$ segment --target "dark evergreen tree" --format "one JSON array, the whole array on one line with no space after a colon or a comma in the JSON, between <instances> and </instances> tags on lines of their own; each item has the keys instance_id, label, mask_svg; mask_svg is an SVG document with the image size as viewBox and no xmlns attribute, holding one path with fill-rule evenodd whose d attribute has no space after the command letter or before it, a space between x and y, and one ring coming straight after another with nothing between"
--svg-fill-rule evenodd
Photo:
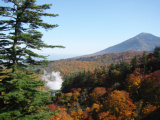
<instances>
[{"instance_id":1,"label":"dark evergreen tree","mask_svg":"<svg viewBox=\"0 0 160 120\"><path fill-rule=\"evenodd\" d=\"M147 62L147 56L145 51L142 56L142 61L141 59L142 63L144 72L146 72Z\"/></svg>"},{"instance_id":2,"label":"dark evergreen tree","mask_svg":"<svg viewBox=\"0 0 160 120\"><path fill-rule=\"evenodd\" d=\"M30 65L42 65L45 61L36 61L35 58L44 59L47 57L38 54L33 51L34 49L39 50L43 48L48 48L63 47L61 46L46 45L41 39L43 34L35 29L41 27L47 30L57 27L57 25L52 25L44 22L42 19L43 16L56 17L56 14L45 13L45 10L50 9L51 4L37 5L36 0L3 0L9 7L4 6L0 6L0 15L3 19L0 20L0 62L2 66L1 69L2 69L0 83L0 120L30 120L34 119L38 120L43 119L49 119L50 114L44 106L47 102L49 97L47 92L43 92L39 90L38 91L38 87L44 87L44 82L35 78L37 78L34 73L26 69ZM10 72L4 72L4 68L8 68L6 69Z\"/></svg>"},{"instance_id":3,"label":"dark evergreen tree","mask_svg":"<svg viewBox=\"0 0 160 120\"><path fill-rule=\"evenodd\" d=\"M117 68L123 73L121 74L129 74L131 72L131 68L130 64L129 64L126 62L122 62L124 61L120 62L120 63Z\"/></svg>"},{"instance_id":4,"label":"dark evergreen tree","mask_svg":"<svg viewBox=\"0 0 160 120\"><path fill-rule=\"evenodd\" d=\"M116 69L115 65L112 63L109 68L109 74L110 78L112 75L112 71Z\"/></svg>"},{"instance_id":5,"label":"dark evergreen tree","mask_svg":"<svg viewBox=\"0 0 160 120\"><path fill-rule=\"evenodd\" d=\"M156 47L154 50L154 56L159 59L160 59L160 47Z\"/></svg>"},{"instance_id":6,"label":"dark evergreen tree","mask_svg":"<svg viewBox=\"0 0 160 120\"><path fill-rule=\"evenodd\" d=\"M138 67L138 60L136 55L131 61L132 70L136 70L134 69Z\"/></svg>"},{"instance_id":7,"label":"dark evergreen tree","mask_svg":"<svg viewBox=\"0 0 160 120\"><path fill-rule=\"evenodd\" d=\"M160 68L160 47L157 47L155 48L153 53L154 53L155 60L154 63L155 63L153 67L155 70L159 70Z\"/></svg>"}]
</instances>

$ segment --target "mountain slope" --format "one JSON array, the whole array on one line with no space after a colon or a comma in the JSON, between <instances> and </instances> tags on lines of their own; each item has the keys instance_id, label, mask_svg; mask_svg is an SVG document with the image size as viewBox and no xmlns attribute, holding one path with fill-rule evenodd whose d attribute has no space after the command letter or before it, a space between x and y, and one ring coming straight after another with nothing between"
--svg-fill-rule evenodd
<instances>
[{"instance_id":1,"label":"mountain slope","mask_svg":"<svg viewBox=\"0 0 160 120\"><path fill-rule=\"evenodd\" d=\"M91 56L101 55L110 53L114 53L126 51L153 51L156 46L160 46L160 37L157 37L151 34L147 33L140 33L140 34L121 43L116 45L103 50L95 53L94 54L86 55L86 57Z\"/></svg>"},{"instance_id":2,"label":"mountain slope","mask_svg":"<svg viewBox=\"0 0 160 120\"><path fill-rule=\"evenodd\" d=\"M129 63L134 56L137 56L137 58L141 57L143 53L142 51L126 51L124 52L116 53L112 53L108 54L95 56L89 57L84 57L72 59L66 59L58 60L54 62L49 63L48 67L42 68L45 69L47 71L59 71L63 77L64 78L68 76L77 74L79 72L89 71L92 72L96 69L101 69L101 68L109 66L112 63L120 63L118 62L123 61Z\"/></svg>"}]
</instances>

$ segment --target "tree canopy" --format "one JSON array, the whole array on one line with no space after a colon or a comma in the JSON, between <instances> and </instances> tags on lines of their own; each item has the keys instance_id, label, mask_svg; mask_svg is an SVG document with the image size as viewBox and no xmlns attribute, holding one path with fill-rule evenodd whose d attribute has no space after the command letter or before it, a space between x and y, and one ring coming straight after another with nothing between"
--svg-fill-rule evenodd
<instances>
[{"instance_id":1,"label":"tree canopy","mask_svg":"<svg viewBox=\"0 0 160 120\"><path fill-rule=\"evenodd\" d=\"M46 58L45 56L35 53L34 50L42 50L42 48L50 48L61 47L63 46L58 46L48 45L42 41L42 36L44 35L40 32L36 30L39 28L43 28L47 30L54 28L58 26L57 24L52 25L43 21L42 17L55 17L59 15L57 14L45 13L45 10L50 9L51 4L38 5L36 4L36 0L7 0L3 1L9 3L11 7L0 7L0 14L4 19L0 21L0 31L3 33L0 33L0 55L1 63L4 65L9 67L13 65L17 65L23 67L27 65L31 64L35 65L40 64L40 61L36 61L35 58Z\"/></svg>"},{"instance_id":2,"label":"tree canopy","mask_svg":"<svg viewBox=\"0 0 160 120\"><path fill-rule=\"evenodd\" d=\"M43 87L45 83L41 80L40 80L36 74L28 70L29 65L41 65L45 62L47 62L43 60L47 57L37 54L34 50L42 50L43 48L47 48L64 47L57 45L58 46L50 45L46 44L42 39L43 34L37 29L42 28L48 30L54 28L58 26L57 24L53 24L53 25L43 21L42 17L55 17L59 14L46 13L45 10L50 9L51 4L47 4L39 5L37 4L36 0L3 0L7 6L0 6L0 15L2 18L0 21L0 65L1 63L0 72L0 119L7 120L19 120L46 119L50 119L50 112L48 112L46 105L49 100L49 96L48 92L45 92L38 89L38 87Z\"/></svg>"}]
</instances>

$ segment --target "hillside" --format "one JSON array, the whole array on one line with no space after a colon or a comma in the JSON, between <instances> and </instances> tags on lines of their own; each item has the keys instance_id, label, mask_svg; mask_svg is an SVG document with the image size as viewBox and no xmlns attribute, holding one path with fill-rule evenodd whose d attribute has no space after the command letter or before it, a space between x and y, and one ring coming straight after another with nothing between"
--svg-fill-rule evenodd
<instances>
[{"instance_id":1,"label":"hillside","mask_svg":"<svg viewBox=\"0 0 160 120\"><path fill-rule=\"evenodd\" d=\"M61 94L57 93L57 95L54 99L52 104L49 104L50 108L50 111L60 110L60 112L53 116L53 120L61 119L68 120L159 120L160 114L159 116L160 108L160 74L160 48L157 47L154 52L147 55L143 54L143 57L137 59L133 58L131 63L121 62L117 64L112 64L108 69L98 69L93 72L82 72L76 75L68 77L64 81L62 85L62 89Z\"/></svg>"},{"instance_id":2,"label":"hillside","mask_svg":"<svg viewBox=\"0 0 160 120\"><path fill-rule=\"evenodd\" d=\"M136 36L125 41L121 43L110 47L98 52L88 55L84 56L86 57L100 55L102 55L110 53L114 53L126 51L153 51L156 46L160 46L160 37L158 37L148 33L141 33L137 35Z\"/></svg>"},{"instance_id":3,"label":"hillside","mask_svg":"<svg viewBox=\"0 0 160 120\"><path fill-rule=\"evenodd\" d=\"M91 71L91 72L97 69L109 66L112 63L117 63L121 61L125 61L125 62L129 63L132 58L136 55L136 56L140 56L144 53L141 51L124 51L126 52L114 53L108 54L96 56L90 57L85 57L73 59L65 59L56 61L49 64L48 67L45 68L46 71L59 71L63 77L69 76L75 74L77 74L77 72L83 72L84 70L87 71Z\"/></svg>"}]
</instances>

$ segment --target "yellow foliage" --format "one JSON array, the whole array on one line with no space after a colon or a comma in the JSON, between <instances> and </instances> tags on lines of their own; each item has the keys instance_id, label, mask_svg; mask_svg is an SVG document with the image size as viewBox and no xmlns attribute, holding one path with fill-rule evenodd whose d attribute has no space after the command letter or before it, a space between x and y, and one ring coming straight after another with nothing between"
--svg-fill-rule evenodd
<instances>
[{"instance_id":1,"label":"yellow foliage","mask_svg":"<svg viewBox=\"0 0 160 120\"><path fill-rule=\"evenodd\" d=\"M75 119L73 120L82 120L83 111L82 110L78 110L78 112L76 112L75 110L71 112L71 116Z\"/></svg>"},{"instance_id":2,"label":"yellow foliage","mask_svg":"<svg viewBox=\"0 0 160 120\"><path fill-rule=\"evenodd\" d=\"M120 75L120 71L119 71L115 69L111 71L111 75L112 74L115 76L119 76Z\"/></svg>"},{"instance_id":3,"label":"yellow foliage","mask_svg":"<svg viewBox=\"0 0 160 120\"><path fill-rule=\"evenodd\" d=\"M70 97L72 96L72 93L66 93L65 96Z\"/></svg>"},{"instance_id":4,"label":"yellow foliage","mask_svg":"<svg viewBox=\"0 0 160 120\"><path fill-rule=\"evenodd\" d=\"M81 95L80 94L77 90L77 92L73 93L73 98L74 100L78 100L80 98L77 98Z\"/></svg>"},{"instance_id":5,"label":"yellow foliage","mask_svg":"<svg viewBox=\"0 0 160 120\"><path fill-rule=\"evenodd\" d=\"M143 79L143 77L141 73L140 75L140 70L138 69L136 69L133 74L128 75L126 80L127 86L126 86L131 95L134 93L138 93L138 89L140 88L141 83Z\"/></svg>"},{"instance_id":6,"label":"yellow foliage","mask_svg":"<svg viewBox=\"0 0 160 120\"><path fill-rule=\"evenodd\" d=\"M6 92L1 92L2 95L6 94L4 93Z\"/></svg>"},{"instance_id":7,"label":"yellow foliage","mask_svg":"<svg viewBox=\"0 0 160 120\"><path fill-rule=\"evenodd\" d=\"M81 88L78 88L77 91L80 92L81 90Z\"/></svg>"},{"instance_id":8,"label":"yellow foliage","mask_svg":"<svg viewBox=\"0 0 160 120\"><path fill-rule=\"evenodd\" d=\"M69 103L67 103L68 108L70 106L72 105Z\"/></svg>"},{"instance_id":9,"label":"yellow foliage","mask_svg":"<svg viewBox=\"0 0 160 120\"><path fill-rule=\"evenodd\" d=\"M97 113L100 109L101 105L100 105L96 103L95 102L92 106L92 109L96 109L95 110Z\"/></svg>"}]
</instances>

